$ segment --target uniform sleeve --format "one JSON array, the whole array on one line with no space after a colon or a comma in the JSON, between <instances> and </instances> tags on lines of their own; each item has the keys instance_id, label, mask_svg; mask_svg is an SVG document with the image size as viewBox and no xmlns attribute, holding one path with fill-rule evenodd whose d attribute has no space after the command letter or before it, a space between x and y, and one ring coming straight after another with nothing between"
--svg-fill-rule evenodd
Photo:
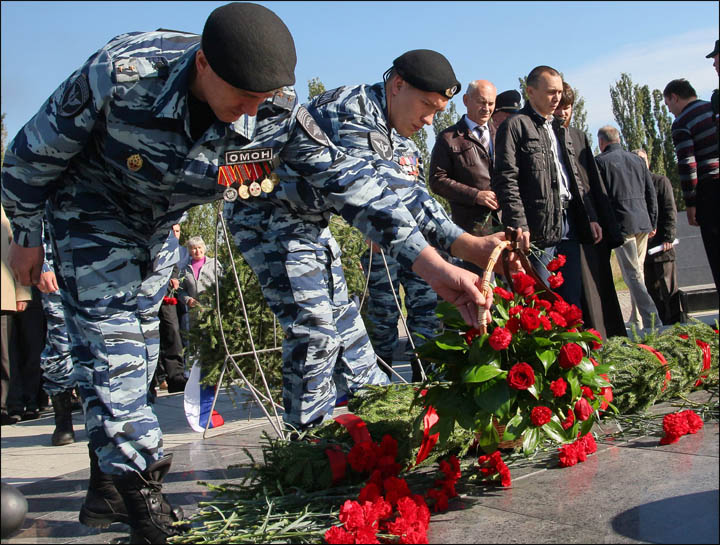
<instances>
[{"instance_id":1,"label":"uniform sleeve","mask_svg":"<svg viewBox=\"0 0 720 545\"><path fill-rule=\"evenodd\" d=\"M672 132L672 138L676 153L678 165L678 171L686 207L696 207L697 164L692 136L689 130L684 128L673 127Z\"/></svg>"},{"instance_id":2,"label":"uniform sleeve","mask_svg":"<svg viewBox=\"0 0 720 545\"><path fill-rule=\"evenodd\" d=\"M284 191L293 191L297 194L288 198L295 202L312 204L313 199L321 199L324 207L334 211L393 256L409 269L419 254L428 244L419 229L418 224L399 198L382 180L369 162L342 152L331 144L321 145L309 136L297 122L289 141L283 150L282 155L285 165L299 176L297 185L281 183Z\"/></svg>"},{"instance_id":3,"label":"uniform sleeve","mask_svg":"<svg viewBox=\"0 0 720 545\"><path fill-rule=\"evenodd\" d=\"M506 226L528 230L527 220L524 211L524 207L519 190L519 168L517 159L516 130L508 120L500 125L496 134L495 147L495 160L491 184L492 190L496 193L502 213L503 222Z\"/></svg>"},{"instance_id":4,"label":"uniform sleeve","mask_svg":"<svg viewBox=\"0 0 720 545\"><path fill-rule=\"evenodd\" d=\"M43 227L43 235L44 257L44 261L42 267L42 272L54 272L54 262L52 248L52 242L49 229L48 223L46 218L44 218L42 223Z\"/></svg>"},{"instance_id":5,"label":"uniform sleeve","mask_svg":"<svg viewBox=\"0 0 720 545\"><path fill-rule=\"evenodd\" d=\"M370 163L379 177L399 196L402 202L412 215L423 235L431 245L449 252L451 244L465 231L452 221L442 207L429 193L424 183L418 181L404 173L401 168L395 161L384 159L370 145L370 133L374 130L372 116L363 113L365 107L361 106L362 96L355 101L328 105L337 108L332 114L333 122L323 124L324 128L328 129L330 138L335 146L342 152ZM312 115L318 115L317 111L310 108ZM416 148L411 150L418 156Z\"/></svg>"},{"instance_id":6,"label":"uniform sleeve","mask_svg":"<svg viewBox=\"0 0 720 545\"><path fill-rule=\"evenodd\" d=\"M45 204L75 155L81 152L86 145L112 91L112 65L106 52L102 50L95 54L78 70L62 83L11 142L6 153L2 170L2 202L12 222L16 243L25 247L36 247L42 245L42 222Z\"/></svg>"}]
</instances>

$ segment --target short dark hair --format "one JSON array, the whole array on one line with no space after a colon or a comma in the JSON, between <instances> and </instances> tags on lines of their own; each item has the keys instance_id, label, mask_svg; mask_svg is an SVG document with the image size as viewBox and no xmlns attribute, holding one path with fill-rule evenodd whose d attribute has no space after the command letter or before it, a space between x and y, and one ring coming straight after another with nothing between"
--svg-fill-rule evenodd
<instances>
[{"instance_id":1,"label":"short dark hair","mask_svg":"<svg viewBox=\"0 0 720 545\"><path fill-rule=\"evenodd\" d=\"M563 91L559 105L562 108L570 105L570 106L574 105L575 99L575 94L573 89L567 82L563 82Z\"/></svg>"},{"instance_id":2,"label":"short dark hair","mask_svg":"<svg viewBox=\"0 0 720 545\"><path fill-rule=\"evenodd\" d=\"M664 97L668 97L672 94L675 94L682 99L688 99L697 97L696 91L686 79L682 78L673 80L667 84L663 92Z\"/></svg>"},{"instance_id":3,"label":"short dark hair","mask_svg":"<svg viewBox=\"0 0 720 545\"><path fill-rule=\"evenodd\" d=\"M527 77L526 84L537 89L539 77L544 73L548 73L553 76L560 76L560 73L552 67L543 65L533 68Z\"/></svg>"}]
</instances>

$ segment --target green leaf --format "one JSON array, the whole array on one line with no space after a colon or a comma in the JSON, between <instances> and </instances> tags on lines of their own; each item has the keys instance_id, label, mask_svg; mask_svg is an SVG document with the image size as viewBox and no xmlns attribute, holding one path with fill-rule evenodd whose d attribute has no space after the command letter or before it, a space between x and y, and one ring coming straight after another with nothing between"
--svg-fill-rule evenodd
<instances>
[{"instance_id":1,"label":"green leaf","mask_svg":"<svg viewBox=\"0 0 720 545\"><path fill-rule=\"evenodd\" d=\"M496 314L500 316L505 321L509 319L509 315L507 309L505 308L504 301L501 297L501 301L493 307ZM499 298L497 295L494 297Z\"/></svg>"},{"instance_id":2,"label":"green leaf","mask_svg":"<svg viewBox=\"0 0 720 545\"><path fill-rule=\"evenodd\" d=\"M515 439L521 435L526 426L523 426L523 418L521 414L517 414L509 420L505 427L504 435L502 440L511 441Z\"/></svg>"},{"instance_id":3,"label":"green leaf","mask_svg":"<svg viewBox=\"0 0 720 545\"><path fill-rule=\"evenodd\" d=\"M496 446L499 441L499 436L497 430L494 425L490 417L479 431L480 435L478 438L478 443L480 447L487 451L495 450Z\"/></svg>"},{"instance_id":4,"label":"green leaf","mask_svg":"<svg viewBox=\"0 0 720 545\"><path fill-rule=\"evenodd\" d=\"M534 384L527 389L527 390L531 395L537 399L539 399L539 395L535 384Z\"/></svg>"},{"instance_id":5,"label":"green leaf","mask_svg":"<svg viewBox=\"0 0 720 545\"><path fill-rule=\"evenodd\" d=\"M613 365L609 364L601 364L594 368L594 372L597 374L606 374L612 371Z\"/></svg>"},{"instance_id":6,"label":"green leaf","mask_svg":"<svg viewBox=\"0 0 720 545\"><path fill-rule=\"evenodd\" d=\"M546 350L541 352L536 350L536 355L543 366L546 372L551 365L556 361L557 357L554 351L550 350Z\"/></svg>"},{"instance_id":7,"label":"green leaf","mask_svg":"<svg viewBox=\"0 0 720 545\"><path fill-rule=\"evenodd\" d=\"M601 377L598 376L593 373L581 373L580 380L582 384L595 388L609 387L611 384Z\"/></svg>"},{"instance_id":8,"label":"green leaf","mask_svg":"<svg viewBox=\"0 0 720 545\"><path fill-rule=\"evenodd\" d=\"M566 377L566 380L570 386L571 390L571 399L577 399L580 395L581 392L580 385L577 375L573 372L569 372Z\"/></svg>"},{"instance_id":9,"label":"green leaf","mask_svg":"<svg viewBox=\"0 0 720 545\"><path fill-rule=\"evenodd\" d=\"M595 420L593 416L591 416L580 425L580 434L583 436L590 431L594 424Z\"/></svg>"},{"instance_id":10,"label":"green leaf","mask_svg":"<svg viewBox=\"0 0 720 545\"><path fill-rule=\"evenodd\" d=\"M435 425L433 426L432 431L434 433L440 433L439 440L439 444L441 445L445 444L452 433L454 429L455 425L455 417L441 417Z\"/></svg>"},{"instance_id":11,"label":"green leaf","mask_svg":"<svg viewBox=\"0 0 720 545\"><path fill-rule=\"evenodd\" d=\"M447 328L451 329L462 330L467 329L467 325L462 316L455 305L452 304L445 301L438 302L436 309L436 314Z\"/></svg>"},{"instance_id":12,"label":"green leaf","mask_svg":"<svg viewBox=\"0 0 720 545\"><path fill-rule=\"evenodd\" d=\"M575 367L584 373L594 373L594 367L588 358L584 357L580 363Z\"/></svg>"},{"instance_id":13,"label":"green leaf","mask_svg":"<svg viewBox=\"0 0 720 545\"><path fill-rule=\"evenodd\" d=\"M530 427L525 433L523 441L523 451L526 456L531 455L537 448L539 442L540 436L540 430L534 427Z\"/></svg>"},{"instance_id":14,"label":"green leaf","mask_svg":"<svg viewBox=\"0 0 720 545\"><path fill-rule=\"evenodd\" d=\"M488 413L494 414L500 420L507 416L510 406L512 400L510 394L509 389L505 380L495 380L481 383L476 386L474 392L474 400L476 405Z\"/></svg>"},{"instance_id":15,"label":"green leaf","mask_svg":"<svg viewBox=\"0 0 720 545\"><path fill-rule=\"evenodd\" d=\"M561 333L557 335L560 338L566 341L574 342L575 341L579 341L583 340L583 334L579 332L564 332L566 333Z\"/></svg>"},{"instance_id":16,"label":"green leaf","mask_svg":"<svg viewBox=\"0 0 720 545\"><path fill-rule=\"evenodd\" d=\"M535 337L534 340L535 344L540 347L544 347L549 346L553 344L553 340L543 337Z\"/></svg>"},{"instance_id":17,"label":"green leaf","mask_svg":"<svg viewBox=\"0 0 720 545\"><path fill-rule=\"evenodd\" d=\"M466 383L477 383L484 382L496 376L505 372L494 365L476 365L466 369L463 373L462 380Z\"/></svg>"},{"instance_id":18,"label":"green leaf","mask_svg":"<svg viewBox=\"0 0 720 545\"><path fill-rule=\"evenodd\" d=\"M500 354L491 348L486 342L490 335L486 334L481 337L476 339L475 339L470 348L468 354L468 362L475 365L485 365L490 364L495 361L495 365L499 365Z\"/></svg>"},{"instance_id":19,"label":"green leaf","mask_svg":"<svg viewBox=\"0 0 720 545\"><path fill-rule=\"evenodd\" d=\"M552 420L546 424L542 426L542 429L548 437L557 442L562 443L566 441L565 432L559 422L557 422Z\"/></svg>"}]
</instances>

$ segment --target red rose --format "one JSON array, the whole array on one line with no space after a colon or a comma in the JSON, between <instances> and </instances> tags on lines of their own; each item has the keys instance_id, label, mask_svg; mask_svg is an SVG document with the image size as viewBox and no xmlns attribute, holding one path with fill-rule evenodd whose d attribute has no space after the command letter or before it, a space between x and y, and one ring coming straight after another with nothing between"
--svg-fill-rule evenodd
<instances>
[{"instance_id":1,"label":"red rose","mask_svg":"<svg viewBox=\"0 0 720 545\"><path fill-rule=\"evenodd\" d=\"M568 414L567 418L561 422L561 426L562 426L564 430L566 430L573 426L574 424L575 419L573 411L569 411Z\"/></svg>"},{"instance_id":2,"label":"red rose","mask_svg":"<svg viewBox=\"0 0 720 545\"><path fill-rule=\"evenodd\" d=\"M563 285L564 279L561 272L558 272L548 277L548 283L551 289L555 289Z\"/></svg>"},{"instance_id":3,"label":"red rose","mask_svg":"<svg viewBox=\"0 0 720 545\"><path fill-rule=\"evenodd\" d=\"M522 311L524 307L523 307L519 305L516 305L509 308L509 315L512 317L520 314Z\"/></svg>"},{"instance_id":4,"label":"red rose","mask_svg":"<svg viewBox=\"0 0 720 545\"><path fill-rule=\"evenodd\" d=\"M697 433L703 426L703 422L701 418L694 411L690 410L686 410L679 413L685 416L688 426L688 433L693 434Z\"/></svg>"},{"instance_id":5,"label":"red rose","mask_svg":"<svg viewBox=\"0 0 720 545\"><path fill-rule=\"evenodd\" d=\"M513 284L515 291L525 297L531 297L534 291L535 281L532 277L524 273L520 272L512 275Z\"/></svg>"},{"instance_id":6,"label":"red rose","mask_svg":"<svg viewBox=\"0 0 720 545\"><path fill-rule=\"evenodd\" d=\"M601 342L597 342L602 341L602 337L600 333L596 330L592 328L589 328L585 330L596 337L597 337L598 341L591 341L591 346L593 350L599 350L602 346Z\"/></svg>"},{"instance_id":7,"label":"red rose","mask_svg":"<svg viewBox=\"0 0 720 545\"><path fill-rule=\"evenodd\" d=\"M562 369L570 369L578 365L582 361L583 355L583 351L581 347L574 343L568 343L561 348L558 359L559 364Z\"/></svg>"},{"instance_id":8,"label":"red rose","mask_svg":"<svg viewBox=\"0 0 720 545\"><path fill-rule=\"evenodd\" d=\"M575 416L578 420L583 421L587 420L593 412L593 410L591 406L585 398L581 397L575 404L574 412Z\"/></svg>"},{"instance_id":9,"label":"red rose","mask_svg":"<svg viewBox=\"0 0 720 545\"><path fill-rule=\"evenodd\" d=\"M562 397L566 393L568 384L562 377L551 382L549 386L555 398L556 397Z\"/></svg>"},{"instance_id":10,"label":"red rose","mask_svg":"<svg viewBox=\"0 0 720 545\"><path fill-rule=\"evenodd\" d=\"M479 336L480 332L481 331L477 328L471 328L471 329L467 331L464 335L466 341L468 345L470 345L475 337Z\"/></svg>"},{"instance_id":11,"label":"red rose","mask_svg":"<svg viewBox=\"0 0 720 545\"><path fill-rule=\"evenodd\" d=\"M533 332L535 330L540 327L541 323L539 319L539 310L535 308L527 307L522 310L520 318L520 323L522 328L529 333Z\"/></svg>"},{"instance_id":12,"label":"red rose","mask_svg":"<svg viewBox=\"0 0 720 545\"><path fill-rule=\"evenodd\" d=\"M488 340L489 344L494 350L499 351L508 348L512 339L512 334L506 328L502 327L497 327L490 336Z\"/></svg>"},{"instance_id":13,"label":"red rose","mask_svg":"<svg viewBox=\"0 0 720 545\"><path fill-rule=\"evenodd\" d=\"M566 256L558 253L557 257L550 261L547 266L547 270L551 272L555 272L565 265L566 261Z\"/></svg>"},{"instance_id":14,"label":"red rose","mask_svg":"<svg viewBox=\"0 0 720 545\"><path fill-rule=\"evenodd\" d=\"M548 313L549 316L552 321L557 325L561 327L567 327L567 322L563 316L563 315L558 312L553 310Z\"/></svg>"},{"instance_id":15,"label":"red rose","mask_svg":"<svg viewBox=\"0 0 720 545\"><path fill-rule=\"evenodd\" d=\"M530 415L532 424L537 427L540 427L547 423L551 421L552 412L550 408L543 406L535 406L532 410Z\"/></svg>"},{"instance_id":16,"label":"red rose","mask_svg":"<svg viewBox=\"0 0 720 545\"><path fill-rule=\"evenodd\" d=\"M524 362L518 362L510 370L507 376L508 385L513 388L519 390L526 390L535 384L535 375L532 367Z\"/></svg>"},{"instance_id":17,"label":"red rose","mask_svg":"<svg viewBox=\"0 0 720 545\"><path fill-rule=\"evenodd\" d=\"M552 325L550 321L547 317L547 316L542 315L538 317L540 321L544 330L546 331L550 331L552 329Z\"/></svg>"},{"instance_id":18,"label":"red rose","mask_svg":"<svg viewBox=\"0 0 720 545\"><path fill-rule=\"evenodd\" d=\"M325 532L324 539L329 544L354 544L355 540L353 534L349 533L341 526L333 526Z\"/></svg>"},{"instance_id":19,"label":"red rose","mask_svg":"<svg viewBox=\"0 0 720 545\"><path fill-rule=\"evenodd\" d=\"M559 461L561 467L569 467L575 465L577 462L577 451L578 449L576 443L566 444L562 445L559 449Z\"/></svg>"},{"instance_id":20,"label":"red rose","mask_svg":"<svg viewBox=\"0 0 720 545\"><path fill-rule=\"evenodd\" d=\"M510 301L513 299L513 294L509 291L501 287L498 286L493 289L494 293L499 296L503 299Z\"/></svg>"},{"instance_id":21,"label":"red rose","mask_svg":"<svg viewBox=\"0 0 720 545\"><path fill-rule=\"evenodd\" d=\"M520 321L517 317L512 317L507 321L505 325L506 329L510 331L512 334L516 334L519 331L520 327Z\"/></svg>"}]
</instances>

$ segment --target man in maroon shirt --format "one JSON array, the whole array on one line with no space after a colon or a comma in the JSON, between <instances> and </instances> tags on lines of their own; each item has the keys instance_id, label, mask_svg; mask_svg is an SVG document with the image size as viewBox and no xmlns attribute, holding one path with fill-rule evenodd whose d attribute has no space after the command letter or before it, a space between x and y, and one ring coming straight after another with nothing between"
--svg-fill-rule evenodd
<instances>
[{"instance_id":1,"label":"man in maroon shirt","mask_svg":"<svg viewBox=\"0 0 720 545\"><path fill-rule=\"evenodd\" d=\"M677 79L668 83L663 92L665 104L675 117L672 127L672 137L676 152L680 179L687 211L687 217L690 225L700 226L703 241L717 290L719 284L720 242L720 216L717 209L720 204L720 184L718 152L718 126L713 120L712 106L710 102L698 99L695 90L686 79Z\"/></svg>"}]
</instances>

